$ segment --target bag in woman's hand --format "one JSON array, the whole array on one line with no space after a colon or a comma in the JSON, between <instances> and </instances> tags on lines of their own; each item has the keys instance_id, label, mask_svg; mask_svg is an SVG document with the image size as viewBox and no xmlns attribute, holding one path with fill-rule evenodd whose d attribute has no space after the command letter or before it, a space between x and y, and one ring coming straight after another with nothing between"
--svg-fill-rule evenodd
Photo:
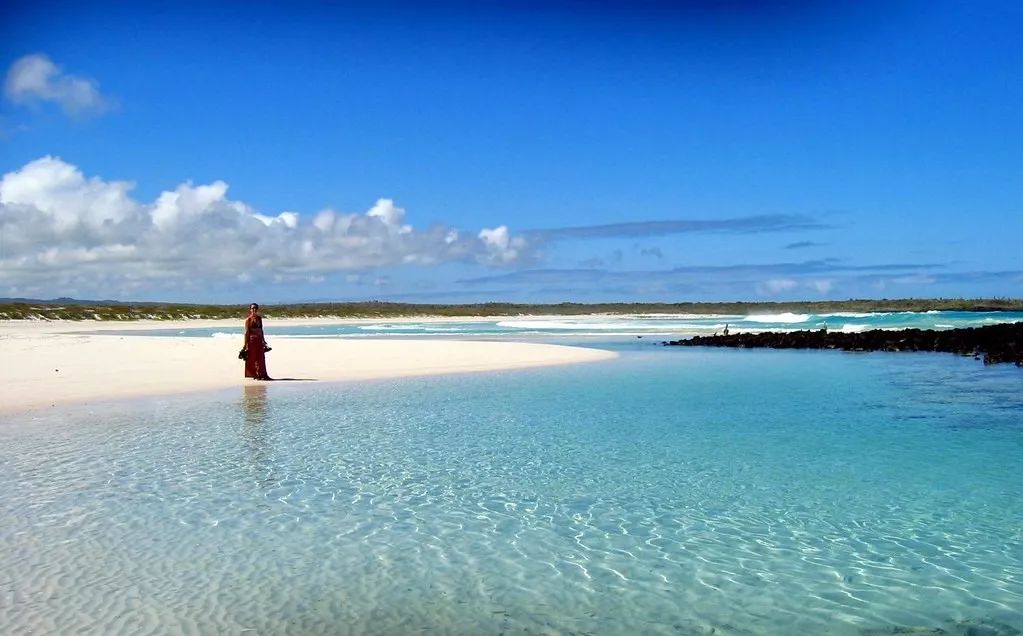
<instances>
[{"instance_id":1,"label":"bag in woman's hand","mask_svg":"<svg viewBox=\"0 0 1023 636\"><path fill-rule=\"evenodd\" d=\"M244 348L239 351L238 355L238 359L242 360L246 360L247 358L247 350Z\"/></svg>"}]
</instances>

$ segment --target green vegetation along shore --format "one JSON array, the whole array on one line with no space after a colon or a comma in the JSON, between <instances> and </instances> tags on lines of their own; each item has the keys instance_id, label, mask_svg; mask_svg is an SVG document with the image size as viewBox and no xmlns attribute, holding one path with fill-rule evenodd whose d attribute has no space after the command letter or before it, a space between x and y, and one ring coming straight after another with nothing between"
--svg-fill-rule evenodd
<instances>
[{"instance_id":1,"label":"green vegetation along shore","mask_svg":"<svg viewBox=\"0 0 1023 636\"><path fill-rule=\"evenodd\" d=\"M509 303L447 304L414 304L371 301L365 302L331 302L264 305L263 315L276 318L343 318L456 317L538 315L634 314L718 314L741 315L788 312L806 313L908 311L1023 311L1023 299L852 299L840 301L783 302L742 302L513 304ZM40 300L10 299L0 301L0 319L47 320L102 320L107 321L209 319L239 318L247 313L247 305L212 305L145 302L81 301L72 299Z\"/></svg>"}]
</instances>

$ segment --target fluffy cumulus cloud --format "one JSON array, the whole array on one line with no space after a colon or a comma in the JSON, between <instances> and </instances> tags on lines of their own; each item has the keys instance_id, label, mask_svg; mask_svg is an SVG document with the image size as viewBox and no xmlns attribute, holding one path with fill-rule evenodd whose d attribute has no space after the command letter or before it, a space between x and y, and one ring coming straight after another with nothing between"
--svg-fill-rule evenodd
<instances>
[{"instance_id":1,"label":"fluffy cumulus cloud","mask_svg":"<svg viewBox=\"0 0 1023 636\"><path fill-rule=\"evenodd\" d=\"M8 288L96 286L101 283L123 289L153 281L193 281L225 276L235 280L322 280L325 274L401 265L429 265L454 261L507 266L527 258L526 242L503 226L466 233L440 224L420 230L405 222L405 211L389 199L381 199L365 213L343 213L327 208L308 219L293 211L264 215L243 202L228 199L228 185L222 181L201 185L186 183L160 194L153 202L142 202L131 197L132 183L86 177L77 167L54 157L44 157L0 178L0 273Z\"/></svg>"},{"instance_id":2,"label":"fluffy cumulus cloud","mask_svg":"<svg viewBox=\"0 0 1023 636\"><path fill-rule=\"evenodd\" d=\"M520 259L526 246L526 241L521 237L513 237L506 226L503 225L493 229L484 229L479 232L478 237L483 243L486 249L485 261L492 264L510 264Z\"/></svg>"},{"instance_id":3,"label":"fluffy cumulus cloud","mask_svg":"<svg viewBox=\"0 0 1023 636\"><path fill-rule=\"evenodd\" d=\"M11 102L19 104L31 104L41 102L52 102L57 104L69 115L80 116L100 113L108 109L112 102L100 93L97 82L93 79L67 74L48 57L42 54L31 54L20 58L13 63L7 73L4 89L5 95Z\"/></svg>"}]
</instances>

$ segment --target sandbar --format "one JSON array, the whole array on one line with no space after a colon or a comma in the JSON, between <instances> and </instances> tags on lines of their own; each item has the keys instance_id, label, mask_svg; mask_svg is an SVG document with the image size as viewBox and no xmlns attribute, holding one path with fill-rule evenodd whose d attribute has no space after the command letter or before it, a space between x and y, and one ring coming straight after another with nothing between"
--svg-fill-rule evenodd
<instances>
[{"instance_id":1,"label":"sandbar","mask_svg":"<svg viewBox=\"0 0 1023 636\"><path fill-rule=\"evenodd\" d=\"M257 383L243 378L243 362L236 358L241 345L240 321L148 321L112 322L24 321L0 321L0 415L25 412L65 405L148 396L196 392ZM548 344L462 340L398 339L292 338L268 333L274 350L268 354L268 369L273 378L301 381L332 382L517 369L604 360L616 357L615 353L603 350ZM237 338L218 338L129 335L102 332L154 329L184 329L195 327L219 327L239 334ZM268 327L328 321L268 321Z\"/></svg>"}]
</instances>

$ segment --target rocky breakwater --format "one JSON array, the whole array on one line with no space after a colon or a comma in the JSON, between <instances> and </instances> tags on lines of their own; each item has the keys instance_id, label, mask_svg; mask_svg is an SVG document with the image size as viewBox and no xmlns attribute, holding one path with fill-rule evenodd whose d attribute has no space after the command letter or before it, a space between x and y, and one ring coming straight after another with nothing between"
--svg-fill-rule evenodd
<instances>
[{"instance_id":1,"label":"rocky breakwater","mask_svg":"<svg viewBox=\"0 0 1023 636\"><path fill-rule=\"evenodd\" d=\"M940 330L905 329L901 330L872 330L852 333L820 331L741 333L727 335L697 336L687 339L662 342L667 346L700 346L746 348L803 349L832 349L846 351L925 351L946 352L979 358L983 356L984 364L1012 363L1023 367L1023 322L981 327Z\"/></svg>"}]
</instances>

